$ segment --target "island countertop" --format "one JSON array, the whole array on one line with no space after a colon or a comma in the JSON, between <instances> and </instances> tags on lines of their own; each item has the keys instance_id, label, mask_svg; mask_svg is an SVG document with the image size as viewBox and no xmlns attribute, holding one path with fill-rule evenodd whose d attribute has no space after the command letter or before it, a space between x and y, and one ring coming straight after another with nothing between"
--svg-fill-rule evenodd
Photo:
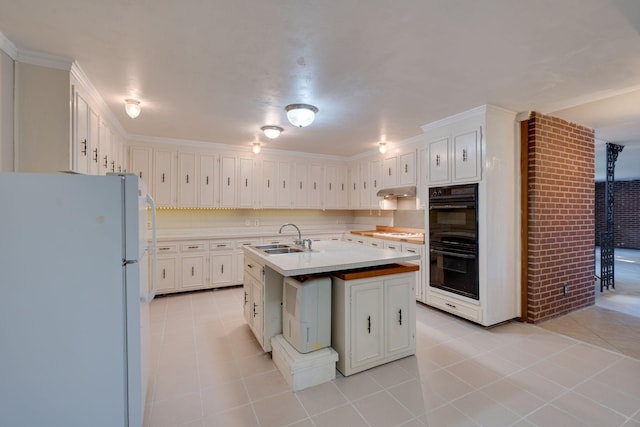
<instances>
[{"instance_id":1,"label":"island countertop","mask_svg":"<svg viewBox=\"0 0 640 427\"><path fill-rule=\"evenodd\" d=\"M313 243L311 251L307 250L303 252L284 254L268 255L249 246L243 248L246 253L263 261L265 265L284 276L293 276L322 273L389 264L420 259L420 255L400 252L393 250L377 248L339 241L320 241Z\"/></svg>"}]
</instances>

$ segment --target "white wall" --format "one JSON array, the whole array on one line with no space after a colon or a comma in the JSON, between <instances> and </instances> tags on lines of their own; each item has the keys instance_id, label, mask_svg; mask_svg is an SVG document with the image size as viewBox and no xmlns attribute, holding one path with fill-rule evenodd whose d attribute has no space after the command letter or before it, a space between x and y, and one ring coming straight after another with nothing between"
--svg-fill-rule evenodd
<instances>
[{"instance_id":1,"label":"white wall","mask_svg":"<svg viewBox=\"0 0 640 427\"><path fill-rule=\"evenodd\" d=\"M13 143L14 139L14 62L12 58L0 49L0 172L14 171L13 161L14 153Z\"/></svg>"}]
</instances>

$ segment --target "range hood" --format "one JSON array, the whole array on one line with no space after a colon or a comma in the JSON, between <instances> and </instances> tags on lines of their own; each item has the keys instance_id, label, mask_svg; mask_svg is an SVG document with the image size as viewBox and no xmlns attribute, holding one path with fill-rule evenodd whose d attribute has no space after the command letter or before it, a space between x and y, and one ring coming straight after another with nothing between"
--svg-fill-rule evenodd
<instances>
[{"instance_id":1,"label":"range hood","mask_svg":"<svg viewBox=\"0 0 640 427\"><path fill-rule=\"evenodd\" d=\"M382 189L377 192L377 197L383 197L387 199L397 198L402 197L416 197L416 186L404 186L402 187L396 187L392 188Z\"/></svg>"}]
</instances>

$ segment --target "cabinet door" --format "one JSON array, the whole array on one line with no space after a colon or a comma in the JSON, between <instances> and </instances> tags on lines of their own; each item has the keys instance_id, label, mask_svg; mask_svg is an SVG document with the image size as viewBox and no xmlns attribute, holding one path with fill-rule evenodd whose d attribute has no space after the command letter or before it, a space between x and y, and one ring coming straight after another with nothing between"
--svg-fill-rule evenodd
<instances>
[{"instance_id":1,"label":"cabinet door","mask_svg":"<svg viewBox=\"0 0 640 427\"><path fill-rule=\"evenodd\" d=\"M348 201L350 209L356 209L360 208L360 169L359 165L353 165L349 167L348 175L349 181L349 201Z\"/></svg>"},{"instance_id":2,"label":"cabinet door","mask_svg":"<svg viewBox=\"0 0 640 427\"><path fill-rule=\"evenodd\" d=\"M89 136L88 145L88 150L90 154L88 172L93 175L97 175L99 172L99 142L100 122L99 117L96 112L89 108L89 127L88 132ZM149 186L151 183L150 175L147 175L145 183L146 182ZM151 166L147 171L151 172ZM151 165L151 156L149 159Z\"/></svg>"},{"instance_id":3,"label":"cabinet door","mask_svg":"<svg viewBox=\"0 0 640 427\"><path fill-rule=\"evenodd\" d=\"M446 183L450 181L449 168L449 138L446 138L435 141L429 143L429 168L428 175L430 184Z\"/></svg>"},{"instance_id":4,"label":"cabinet door","mask_svg":"<svg viewBox=\"0 0 640 427\"><path fill-rule=\"evenodd\" d=\"M215 252L211 254L211 266L210 281L212 286L218 286L231 285L233 282L233 256L232 252Z\"/></svg>"},{"instance_id":5,"label":"cabinet door","mask_svg":"<svg viewBox=\"0 0 640 427\"><path fill-rule=\"evenodd\" d=\"M131 172L136 174L141 180L147 184L148 189L153 195L152 189L149 187L152 183L151 177L152 163L152 149L147 147L131 147L130 160L131 158L130 168Z\"/></svg>"},{"instance_id":6,"label":"cabinet door","mask_svg":"<svg viewBox=\"0 0 640 427\"><path fill-rule=\"evenodd\" d=\"M236 156L221 155L221 196L220 205L223 207L236 207Z\"/></svg>"},{"instance_id":7,"label":"cabinet door","mask_svg":"<svg viewBox=\"0 0 640 427\"><path fill-rule=\"evenodd\" d=\"M251 281L251 296L250 317L251 319L250 326L259 342L263 348L264 334L263 328L264 320L264 287L262 283L257 280L253 279Z\"/></svg>"},{"instance_id":8,"label":"cabinet door","mask_svg":"<svg viewBox=\"0 0 640 427\"><path fill-rule=\"evenodd\" d=\"M336 208L341 209L349 209L349 189L347 177L347 169L343 166L339 166L337 169L336 187L337 191L336 199Z\"/></svg>"},{"instance_id":9,"label":"cabinet door","mask_svg":"<svg viewBox=\"0 0 640 427\"><path fill-rule=\"evenodd\" d=\"M400 156L400 168L399 181L401 185L411 185L416 183L416 157L415 152L409 152L411 153L406 153Z\"/></svg>"},{"instance_id":10,"label":"cabinet door","mask_svg":"<svg viewBox=\"0 0 640 427\"><path fill-rule=\"evenodd\" d=\"M177 275L177 256L170 257L158 257L157 272L157 293L160 294L175 290L178 284L176 283Z\"/></svg>"},{"instance_id":11,"label":"cabinet door","mask_svg":"<svg viewBox=\"0 0 640 427\"><path fill-rule=\"evenodd\" d=\"M87 174L89 165L90 151L88 147L89 129L88 121L89 119L88 114L89 108L87 103L79 93L76 93L75 101L74 122L75 125L73 141L73 170L79 173Z\"/></svg>"},{"instance_id":12,"label":"cabinet door","mask_svg":"<svg viewBox=\"0 0 640 427\"><path fill-rule=\"evenodd\" d=\"M390 157L384 159L383 164L383 175L382 173L383 184L386 188L394 186L397 184L397 158L398 157L394 156Z\"/></svg>"},{"instance_id":13,"label":"cabinet door","mask_svg":"<svg viewBox=\"0 0 640 427\"><path fill-rule=\"evenodd\" d=\"M238 206L245 208L254 208L254 183L254 160L250 158L239 158L239 174L238 197Z\"/></svg>"},{"instance_id":14,"label":"cabinet door","mask_svg":"<svg viewBox=\"0 0 640 427\"><path fill-rule=\"evenodd\" d=\"M480 141L480 130L476 129L462 133L453 135L453 181L463 181L478 180L481 178L480 157L479 151Z\"/></svg>"},{"instance_id":15,"label":"cabinet door","mask_svg":"<svg viewBox=\"0 0 640 427\"><path fill-rule=\"evenodd\" d=\"M370 198L371 188L369 181L370 175L368 162L363 162L360 166L360 208L370 208L371 204Z\"/></svg>"},{"instance_id":16,"label":"cabinet door","mask_svg":"<svg viewBox=\"0 0 640 427\"><path fill-rule=\"evenodd\" d=\"M218 183L218 176L216 172L217 159L217 155L199 154L199 165L198 178L199 182L198 189L198 205L201 207L214 207L218 205L216 198L217 193L216 190Z\"/></svg>"},{"instance_id":17,"label":"cabinet door","mask_svg":"<svg viewBox=\"0 0 640 427\"><path fill-rule=\"evenodd\" d=\"M351 363L351 367L353 368L373 362L383 357L383 327L384 323L383 306L383 281L372 281L351 286L351 350L352 354Z\"/></svg>"},{"instance_id":18,"label":"cabinet door","mask_svg":"<svg viewBox=\"0 0 640 427\"><path fill-rule=\"evenodd\" d=\"M319 164L311 164L309 171L308 189L309 191L309 207L314 208L319 208L323 207L323 198L322 200L323 193L322 191L324 178L323 175L323 167Z\"/></svg>"},{"instance_id":19,"label":"cabinet door","mask_svg":"<svg viewBox=\"0 0 640 427\"><path fill-rule=\"evenodd\" d=\"M175 206L176 196L176 183L175 179L176 169L175 151L155 150L154 175L154 195L155 201L158 206L167 206L171 207Z\"/></svg>"},{"instance_id":20,"label":"cabinet door","mask_svg":"<svg viewBox=\"0 0 640 427\"><path fill-rule=\"evenodd\" d=\"M290 162L286 161L278 162L278 181L276 187L276 194L277 206L281 208L288 208L292 207L291 186L291 166Z\"/></svg>"},{"instance_id":21,"label":"cabinet door","mask_svg":"<svg viewBox=\"0 0 640 427\"><path fill-rule=\"evenodd\" d=\"M243 278L243 315L246 322L251 326L252 321L251 298L252 283L255 279L246 271L244 271Z\"/></svg>"},{"instance_id":22,"label":"cabinet door","mask_svg":"<svg viewBox=\"0 0 640 427\"><path fill-rule=\"evenodd\" d=\"M374 160L369 163L370 185L370 192L369 197L370 203L369 207L378 209L377 208L381 207L379 203L380 199L377 195L377 193L381 188L381 172L382 172L380 160Z\"/></svg>"},{"instance_id":23,"label":"cabinet door","mask_svg":"<svg viewBox=\"0 0 640 427\"><path fill-rule=\"evenodd\" d=\"M182 288L200 288L206 285L205 269L206 257L204 254L190 254L182 256Z\"/></svg>"},{"instance_id":24,"label":"cabinet door","mask_svg":"<svg viewBox=\"0 0 640 427\"><path fill-rule=\"evenodd\" d=\"M413 330L410 323L416 321L411 317L410 304L415 305L415 292L413 288L411 279L406 276L401 278L385 280L384 284L385 296L385 353L387 356L404 351L410 348L413 338Z\"/></svg>"},{"instance_id":25,"label":"cabinet door","mask_svg":"<svg viewBox=\"0 0 640 427\"><path fill-rule=\"evenodd\" d=\"M278 175L278 162L275 160L264 159L262 162L262 176L258 186L258 196L260 200L260 206L264 208L272 208L277 207L277 197Z\"/></svg>"},{"instance_id":26,"label":"cabinet door","mask_svg":"<svg viewBox=\"0 0 640 427\"><path fill-rule=\"evenodd\" d=\"M333 209L337 207L338 193L337 181L338 171L338 167L333 165L328 165L325 169L324 196L324 208Z\"/></svg>"},{"instance_id":27,"label":"cabinet door","mask_svg":"<svg viewBox=\"0 0 640 427\"><path fill-rule=\"evenodd\" d=\"M298 208L305 208L309 205L308 182L308 177L309 173L308 169L308 165L304 163L296 163L295 167L294 194L294 206Z\"/></svg>"},{"instance_id":28,"label":"cabinet door","mask_svg":"<svg viewBox=\"0 0 640 427\"><path fill-rule=\"evenodd\" d=\"M180 152L178 155L178 176L179 180L178 189L178 206L183 207L196 207L196 157L195 153L189 152Z\"/></svg>"},{"instance_id":29,"label":"cabinet door","mask_svg":"<svg viewBox=\"0 0 640 427\"><path fill-rule=\"evenodd\" d=\"M111 140L110 142L111 132L105 122L101 120L100 122L99 137L99 175L106 175L107 172L110 172L109 167L110 158L111 152Z\"/></svg>"}]
</instances>

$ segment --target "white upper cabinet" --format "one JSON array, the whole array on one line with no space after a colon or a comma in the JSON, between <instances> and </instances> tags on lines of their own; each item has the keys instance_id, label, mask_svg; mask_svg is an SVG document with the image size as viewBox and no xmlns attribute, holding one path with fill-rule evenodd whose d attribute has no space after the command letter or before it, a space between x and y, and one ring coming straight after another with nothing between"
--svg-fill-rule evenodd
<instances>
[{"instance_id":1,"label":"white upper cabinet","mask_svg":"<svg viewBox=\"0 0 640 427\"><path fill-rule=\"evenodd\" d=\"M273 208L277 207L277 197L278 175L278 160L263 159L262 164L262 178L259 180L258 191L261 201L260 206L264 208Z\"/></svg>"},{"instance_id":2,"label":"white upper cabinet","mask_svg":"<svg viewBox=\"0 0 640 427\"><path fill-rule=\"evenodd\" d=\"M220 159L221 167L220 201L220 207L236 207L236 156L223 154Z\"/></svg>"},{"instance_id":3,"label":"white upper cabinet","mask_svg":"<svg viewBox=\"0 0 640 427\"><path fill-rule=\"evenodd\" d=\"M146 183L148 191L155 195L151 186L153 182L151 178L153 160L152 154L153 150L149 147L132 146L130 149L130 168L131 172L136 174L142 181Z\"/></svg>"},{"instance_id":4,"label":"white upper cabinet","mask_svg":"<svg viewBox=\"0 0 640 427\"><path fill-rule=\"evenodd\" d=\"M278 161L278 179L276 183L276 197L277 207L282 208L292 208L292 196L291 173L291 161Z\"/></svg>"},{"instance_id":5,"label":"white upper cabinet","mask_svg":"<svg viewBox=\"0 0 640 427\"><path fill-rule=\"evenodd\" d=\"M294 189L294 207L299 208L306 208L309 202L308 183L309 175L308 164L301 162L296 162L295 166Z\"/></svg>"},{"instance_id":6,"label":"white upper cabinet","mask_svg":"<svg viewBox=\"0 0 640 427\"><path fill-rule=\"evenodd\" d=\"M74 130L73 170L79 173L85 174L89 173L89 164L91 152L89 146L89 108L88 104L80 94L76 91L75 95Z\"/></svg>"},{"instance_id":7,"label":"white upper cabinet","mask_svg":"<svg viewBox=\"0 0 640 427\"><path fill-rule=\"evenodd\" d=\"M349 187L348 204L349 209L360 209L360 188L361 184L360 179L360 163L354 163L349 166L348 171L348 183Z\"/></svg>"},{"instance_id":8,"label":"white upper cabinet","mask_svg":"<svg viewBox=\"0 0 640 427\"><path fill-rule=\"evenodd\" d=\"M427 180L429 184L442 184L450 182L449 155L449 138L447 137L428 142L428 156L429 160L428 167L428 178Z\"/></svg>"},{"instance_id":9,"label":"white upper cabinet","mask_svg":"<svg viewBox=\"0 0 640 427\"><path fill-rule=\"evenodd\" d=\"M153 183L155 203L159 206L168 207L176 207L176 159L177 155L176 151L156 149L154 156L154 183Z\"/></svg>"},{"instance_id":10,"label":"white upper cabinet","mask_svg":"<svg viewBox=\"0 0 640 427\"><path fill-rule=\"evenodd\" d=\"M214 154L198 154L198 163L199 167L198 172L198 187L197 191L198 197L198 206L203 207L216 207L219 205L218 194L218 187L220 183L217 165L218 165L218 156Z\"/></svg>"},{"instance_id":11,"label":"white upper cabinet","mask_svg":"<svg viewBox=\"0 0 640 427\"><path fill-rule=\"evenodd\" d=\"M474 127L470 129L461 129L452 135L452 142L453 172L452 181L456 182L471 181L478 181L481 177L481 166L480 161L481 155L480 144L482 127Z\"/></svg>"},{"instance_id":12,"label":"white upper cabinet","mask_svg":"<svg viewBox=\"0 0 640 427\"><path fill-rule=\"evenodd\" d=\"M401 185L416 185L416 157L415 150L414 150L401 154L393 155L383 159L382 172L383 188L389 188Z\"/></svg>"},{"instance_id":13,"label":"white upper cabinet","mask_svg":"<svg viewBox=\"0 0 640 427\"><path fill-rule=\"evenodd\" d=\"M399 160L399 185L416 185L416 154L415 150L410 152L400 155Z\"/></svg>"},{"instance_id":14,"label":"white upper cabinet","mask_svg":"<svg viewBox=\"0 0 640 427\"><path fill-rule=\"evenodd\" d=\"M178 155L178 206L183 207L193 207L197 206L197 194L196 190L197 185L196 170L196 154L192 152L180 152Z\"/></svg>"},{"instance_id":15,"label":"white upper cabinet","mask_svg":"<svg viewBox=\"0 0 640 427\"><path fill-rule=\"evenodd\" d=\"M257 207L255 198L254 159L252 158L239 157L239 162L238 196L238 207L245 208L253 208Z\"/></svg>"},{"instance_id":16,"label":"white upper cabinet","mask_svg":"<svg viewBox=\"0 0 640 427\"><path fill-rule=\"evenodd\" d=\"M397 185L398 180L397 173L397 163L398 161L397 156L392 156L390 157L386 157L383 161L382 175L383 183L383 188L388 188Z\"/></svg>"},{"instance_id":17,"label":"white upper cabinet","mask_svg":"<svg viewBox=\"0 0 640 427\"><path fill-rule=\"evenodd\" d=\"M369 181L370 185L369 196L369 207L374 208L378 208L380 199L377 195L377 193L382 187L382 181L381 177L382 173L381 164L381 160L376 159L369 162Z\"/></svg>"},{"instance_id":18,"label":"white upper cabinet","mask_svg":"<svg viewBox=\"0 0 640 427\"><path fill-rule=\"evenodd\" d=\"M309 191L309 202L308 206L311 208L324 208L323 193L324 180L323 171L323 166L313 162L310 166L309 171L308 189Z\"/></svg>"}]
</instances>

